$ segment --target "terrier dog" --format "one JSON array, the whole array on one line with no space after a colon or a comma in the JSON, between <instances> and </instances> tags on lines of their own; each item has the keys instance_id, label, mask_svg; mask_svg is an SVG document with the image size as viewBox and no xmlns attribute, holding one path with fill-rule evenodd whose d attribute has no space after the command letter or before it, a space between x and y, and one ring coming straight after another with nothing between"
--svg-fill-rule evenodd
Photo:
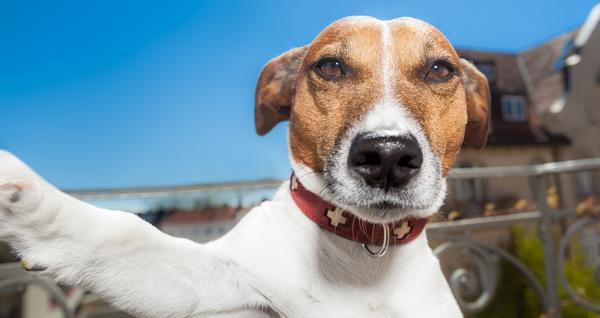
<instances>
[{"instance_id":1,"label":"terrier dog","mask_svg":"<svg viewBox=\"0 0 600 318\"><path fill-rule=\"evenodd\" d=\"M348 17L335 22L322 31L310 45L290 50L268 62L258 80L255 104L255 122L258 135L266 134L279 122L289 119L289 153L293 171L290 181L283 184L272 200L253 208L232 231L215 241L203 245L166 235L131 213L105 210L79 201L55 189L8 152L0 152L0 238L10 243L28 269L41 271L62 283L76 285L91 290L119 308L139 317L307 317L461 317L462 315L423 232L427 218L441 206L445 195L445 178L463 143L479 149L486 141L489 119L490 95L486 79L472 64L462 59L441 32L425 22L410 18L382 21L368 17Z\"/></svg>"}]
</instances>

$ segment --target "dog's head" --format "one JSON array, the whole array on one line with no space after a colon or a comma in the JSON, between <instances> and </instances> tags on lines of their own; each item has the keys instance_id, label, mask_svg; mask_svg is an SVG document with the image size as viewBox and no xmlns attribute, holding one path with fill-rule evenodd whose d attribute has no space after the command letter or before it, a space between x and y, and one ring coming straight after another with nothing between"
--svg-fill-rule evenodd
<instances>
[{"instance_id":1,"label":"dog's head","mask_svg":"<svg viewBox=\"0 0 600 318\"><path fill-rule=\"evenodd\" d=\"M487 80L473 65L462 59L441 32L425 22L410 18L382 21L367 17L348 17L335 22L322 31L310 45L290 50L267 63L258 80L255 103L255 123L258 134L263 135L270 131L278 122L289 119L290 156L294 170L305 186L325 199L371 222L390 222L409 217L425 217L437 211L445 196L445 178L463 143L479 149L486 143L489 120L490 95Z\"/></svg>"}]
</instances>

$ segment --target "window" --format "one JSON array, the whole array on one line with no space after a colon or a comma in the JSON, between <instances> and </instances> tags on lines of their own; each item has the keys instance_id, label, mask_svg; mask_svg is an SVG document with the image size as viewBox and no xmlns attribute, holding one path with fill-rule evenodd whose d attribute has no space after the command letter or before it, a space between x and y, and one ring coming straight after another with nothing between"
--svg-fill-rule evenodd
<instances>
[{"instance_id":1,"label":"window","mask_svg":"<svg viewBox=\"0 0 600 318\"><path fill-rule=\"evenodd\" d=\"M489 83L492 83L496 81L496 68L494 63L490 62L476 62L475 65L486 77Z\"/></svg>"},{"instance_id":2,"label":"window","mask_svg":"<svg viewBox=\"0 0 600 318\"><path fill-rule=\"evenodd\" d=\"M527 119L527 114L526 101L524 96L518 95L503 95L501 99L502 114L504 121L509 122L525 122Z\"/></svg>"}]
</instances>

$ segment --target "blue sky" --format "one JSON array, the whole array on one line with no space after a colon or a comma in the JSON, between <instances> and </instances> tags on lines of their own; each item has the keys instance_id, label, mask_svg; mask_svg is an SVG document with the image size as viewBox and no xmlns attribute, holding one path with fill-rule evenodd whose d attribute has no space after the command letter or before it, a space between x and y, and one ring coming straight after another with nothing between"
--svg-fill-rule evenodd
<instances>
[{"instance_id":1,"label":"blue sky","mask_svg":"<svg viewBox=\"0 0 600 318\"><path fill-rule=\"evenodd\" d=\"M346 15L370 15L385 19L401 16L413 16L426 20L441 29L456 46L507 51L521 50L582 23L595 1L469 1L377 1L373 0L305 1L112 1L58 1L0 1L0 147L15 153L53 183L64 188L86 188L181 184L203 182L258 179L271 177L285 178L290 170L287 158L286 125L281 125L265 137L255 136L253 125L253 97L256 79L264 63L287 49L310 42L320 30L333 21Z\"/></svg>"}]
</instances>

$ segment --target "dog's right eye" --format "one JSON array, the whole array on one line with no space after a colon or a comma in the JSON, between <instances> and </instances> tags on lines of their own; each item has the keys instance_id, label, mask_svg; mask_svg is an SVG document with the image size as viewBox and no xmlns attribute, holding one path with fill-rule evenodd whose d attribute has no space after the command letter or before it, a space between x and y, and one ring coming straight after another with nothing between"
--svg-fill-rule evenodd
<instances>
[{"instance_id":1,"label":"dog's right eye","mask_svg":"<svg viewBox=\"0 0 600 318\"><path fill-rule=\"evenodd\" d=\"M329 57L328 58L324 58L320 60L314 65L314 69L319 76L327 80L336 80L342 78L345 74L344 67L342 63L338 59Z\"/></svg>"}]
</instances>

